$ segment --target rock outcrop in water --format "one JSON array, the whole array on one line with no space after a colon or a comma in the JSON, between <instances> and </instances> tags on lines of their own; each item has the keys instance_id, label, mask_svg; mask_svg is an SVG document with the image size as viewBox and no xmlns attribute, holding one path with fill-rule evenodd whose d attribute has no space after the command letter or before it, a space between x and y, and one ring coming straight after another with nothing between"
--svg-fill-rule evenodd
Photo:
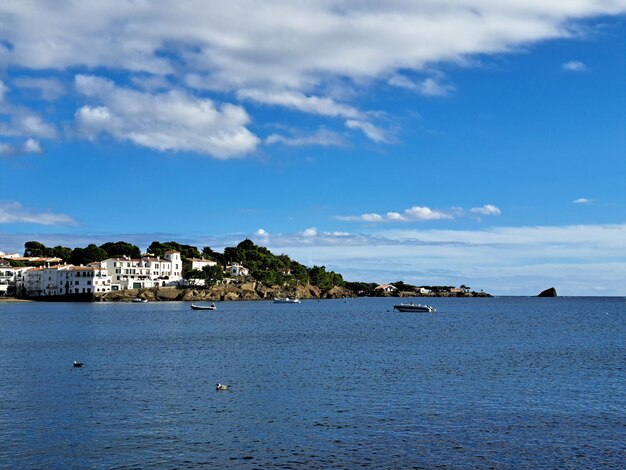
<instances>
[{"instance_id":1,"label":"rock outcrop in water","mask_svg":"<svg viewBox=\"0 0 626 470\"><path fill-rule=\"evenodd\" d=\"M550 288L545 290L538 294L538 297L557 297L557 292L555 288L553 287Z\"/></svg>"}]
</instances>

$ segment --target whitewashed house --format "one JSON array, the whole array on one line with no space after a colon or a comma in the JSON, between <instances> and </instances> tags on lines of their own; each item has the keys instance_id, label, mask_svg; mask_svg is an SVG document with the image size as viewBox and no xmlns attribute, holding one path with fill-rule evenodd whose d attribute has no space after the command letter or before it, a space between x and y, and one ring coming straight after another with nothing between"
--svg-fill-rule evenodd
<instances>
[{"instance_id":1,"label":"whitewashed house","mask_svg":"<svg viewBox=\"0 0 626 470\"><path fill-rule=\"evenodd\" d=\"M128 257L118 258L110 258L97 263L91 263L90 266L98 265L106 269L112 280L112 290L118 290L159 287L164 286L177 286L183 283L182 272L182 260L179 252L175 251L167 251L162 258L149 255L143 257L139 259L132 259Z\"/></svg>"},{"instance_id":2,"label":"whitewashed house","mask_svg":"<svg viewBox=\"0 0 626 470\"><path fill-rule=\"evenodd\" d=\"M226 267L226 270L229 275L233 277L244 276L248 276L249 274L249 270L240 264L238 263L232 263Z\"/></svg>"},{"instance_id":3,"label":"whitewashed house","mask_svg":"<svg viewBox=\"0 0 626 470\"><path fill-rule=\"evenodd\" d=\"M201 270L206 266L216 266L217 264L215 261L203 259L192 258L190 259L191 263L191 269L194 270Z\"/></svg>"},{"instance_id":4,"label":"whitewashed house","mask_svg":"<svg viewBox=\"0 0 626 470\"><path fill-rule=\"evenodd\" d=\"M22 279L17 279L17 294L33 297L40 297L61 296L73 294L91 294L111 291L111 279L105 268L67 265L57 265L35 268L28 268L23 272Z\"/></svg>"},{"instance_id":5,"label":"whitewashed house","mask_svg":"<svg viewBox=\"0 0 626 470\"><path fill-rule=\"evenodd\" d=\"M8 265L0 265L0 296L7 296L9 292L14 292L16 285L16 280L19 272L29 268L15 268Z\"/></svg>"},{"instance_id":6,"label":"whitewashed house","mask_svg":"<svg viewBox=\"0 0 626 470\"><path fill-rule=\"evenodd\" d=\"M390 284L384 284L376 287L374 290L379 292L388 293L393 293L397 291L396 287Z\"/></svg>"}]
</instances>

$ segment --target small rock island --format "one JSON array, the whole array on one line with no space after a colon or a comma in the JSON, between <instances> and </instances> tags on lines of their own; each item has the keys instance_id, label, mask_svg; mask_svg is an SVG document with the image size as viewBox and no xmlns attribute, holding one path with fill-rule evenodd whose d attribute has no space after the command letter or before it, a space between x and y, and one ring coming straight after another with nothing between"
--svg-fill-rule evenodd
<instances>
[{"instance_id":1,"label":"small rock island","mask_svg":"<svg viewBox=\"0 0 626 470\"><path fill-rule=\"evenodd\" d=\"M539 293L537 297L557 297L557 292L555 288L553 287L551 287Z\"/></svg>"}]
</instances>

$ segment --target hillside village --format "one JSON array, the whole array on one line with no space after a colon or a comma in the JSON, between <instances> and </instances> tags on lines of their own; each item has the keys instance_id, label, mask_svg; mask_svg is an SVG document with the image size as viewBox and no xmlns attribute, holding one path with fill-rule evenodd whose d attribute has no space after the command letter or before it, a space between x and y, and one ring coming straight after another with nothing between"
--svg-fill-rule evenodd
<instances>
[{"instance_id":1,"label":"hillside village","mask_svg":"<svg viewBox=\"0 0 626 470\"><path fill-rule=\"evenodd\" d=\"M205 247L202 253L196 248L174 242L165 243L153 242L147 253L141 255L137 247L121 242L75 249L48 248L37 242L26 242L24 255L0 253L0 297L9 297L42 300L131 300L136 297L148 300L215 300L262 299L285 295L298 296L302 298L340 298L362 296L485 296L489 294L472 292L464 285L460 287L445 286L417 287L399 282L379 285L372 283L346 282L341 275L317 266L307 268L284 255L276 256L264 247L257 246L249 240L245 240L235 247L226 248L222 254ZM71 264L72 260L86 261L80 264ZM114 256L110 256L106 248L111 252L121 252ZM64 256L43 256L57 253Z\"/></svg>"}]
</instances>

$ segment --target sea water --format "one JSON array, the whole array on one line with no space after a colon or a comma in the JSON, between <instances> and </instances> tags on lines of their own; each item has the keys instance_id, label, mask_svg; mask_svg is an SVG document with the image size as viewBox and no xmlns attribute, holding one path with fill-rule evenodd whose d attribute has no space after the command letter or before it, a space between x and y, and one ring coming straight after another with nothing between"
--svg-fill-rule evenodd
<instances>
[{"instance_id":1,"label":"sea water","mask_svg":"<svg viewBox=\"0 0 626 470\"><path fill-rule=\"evenodd\" d=\"M624 468L626 454L626 305L623 298L509 298L428 299L439 310L434 314L393 312L394 299L303 300L301 304L275 304L271 302L219 302L217 311L192 311L189 303L0 303L0 465L4 468L434 468ZM215 383L229 383L229 391L215 391ZM72 368L73 360L84 362L84 368Z\"/></svg>"}]
</instances>

